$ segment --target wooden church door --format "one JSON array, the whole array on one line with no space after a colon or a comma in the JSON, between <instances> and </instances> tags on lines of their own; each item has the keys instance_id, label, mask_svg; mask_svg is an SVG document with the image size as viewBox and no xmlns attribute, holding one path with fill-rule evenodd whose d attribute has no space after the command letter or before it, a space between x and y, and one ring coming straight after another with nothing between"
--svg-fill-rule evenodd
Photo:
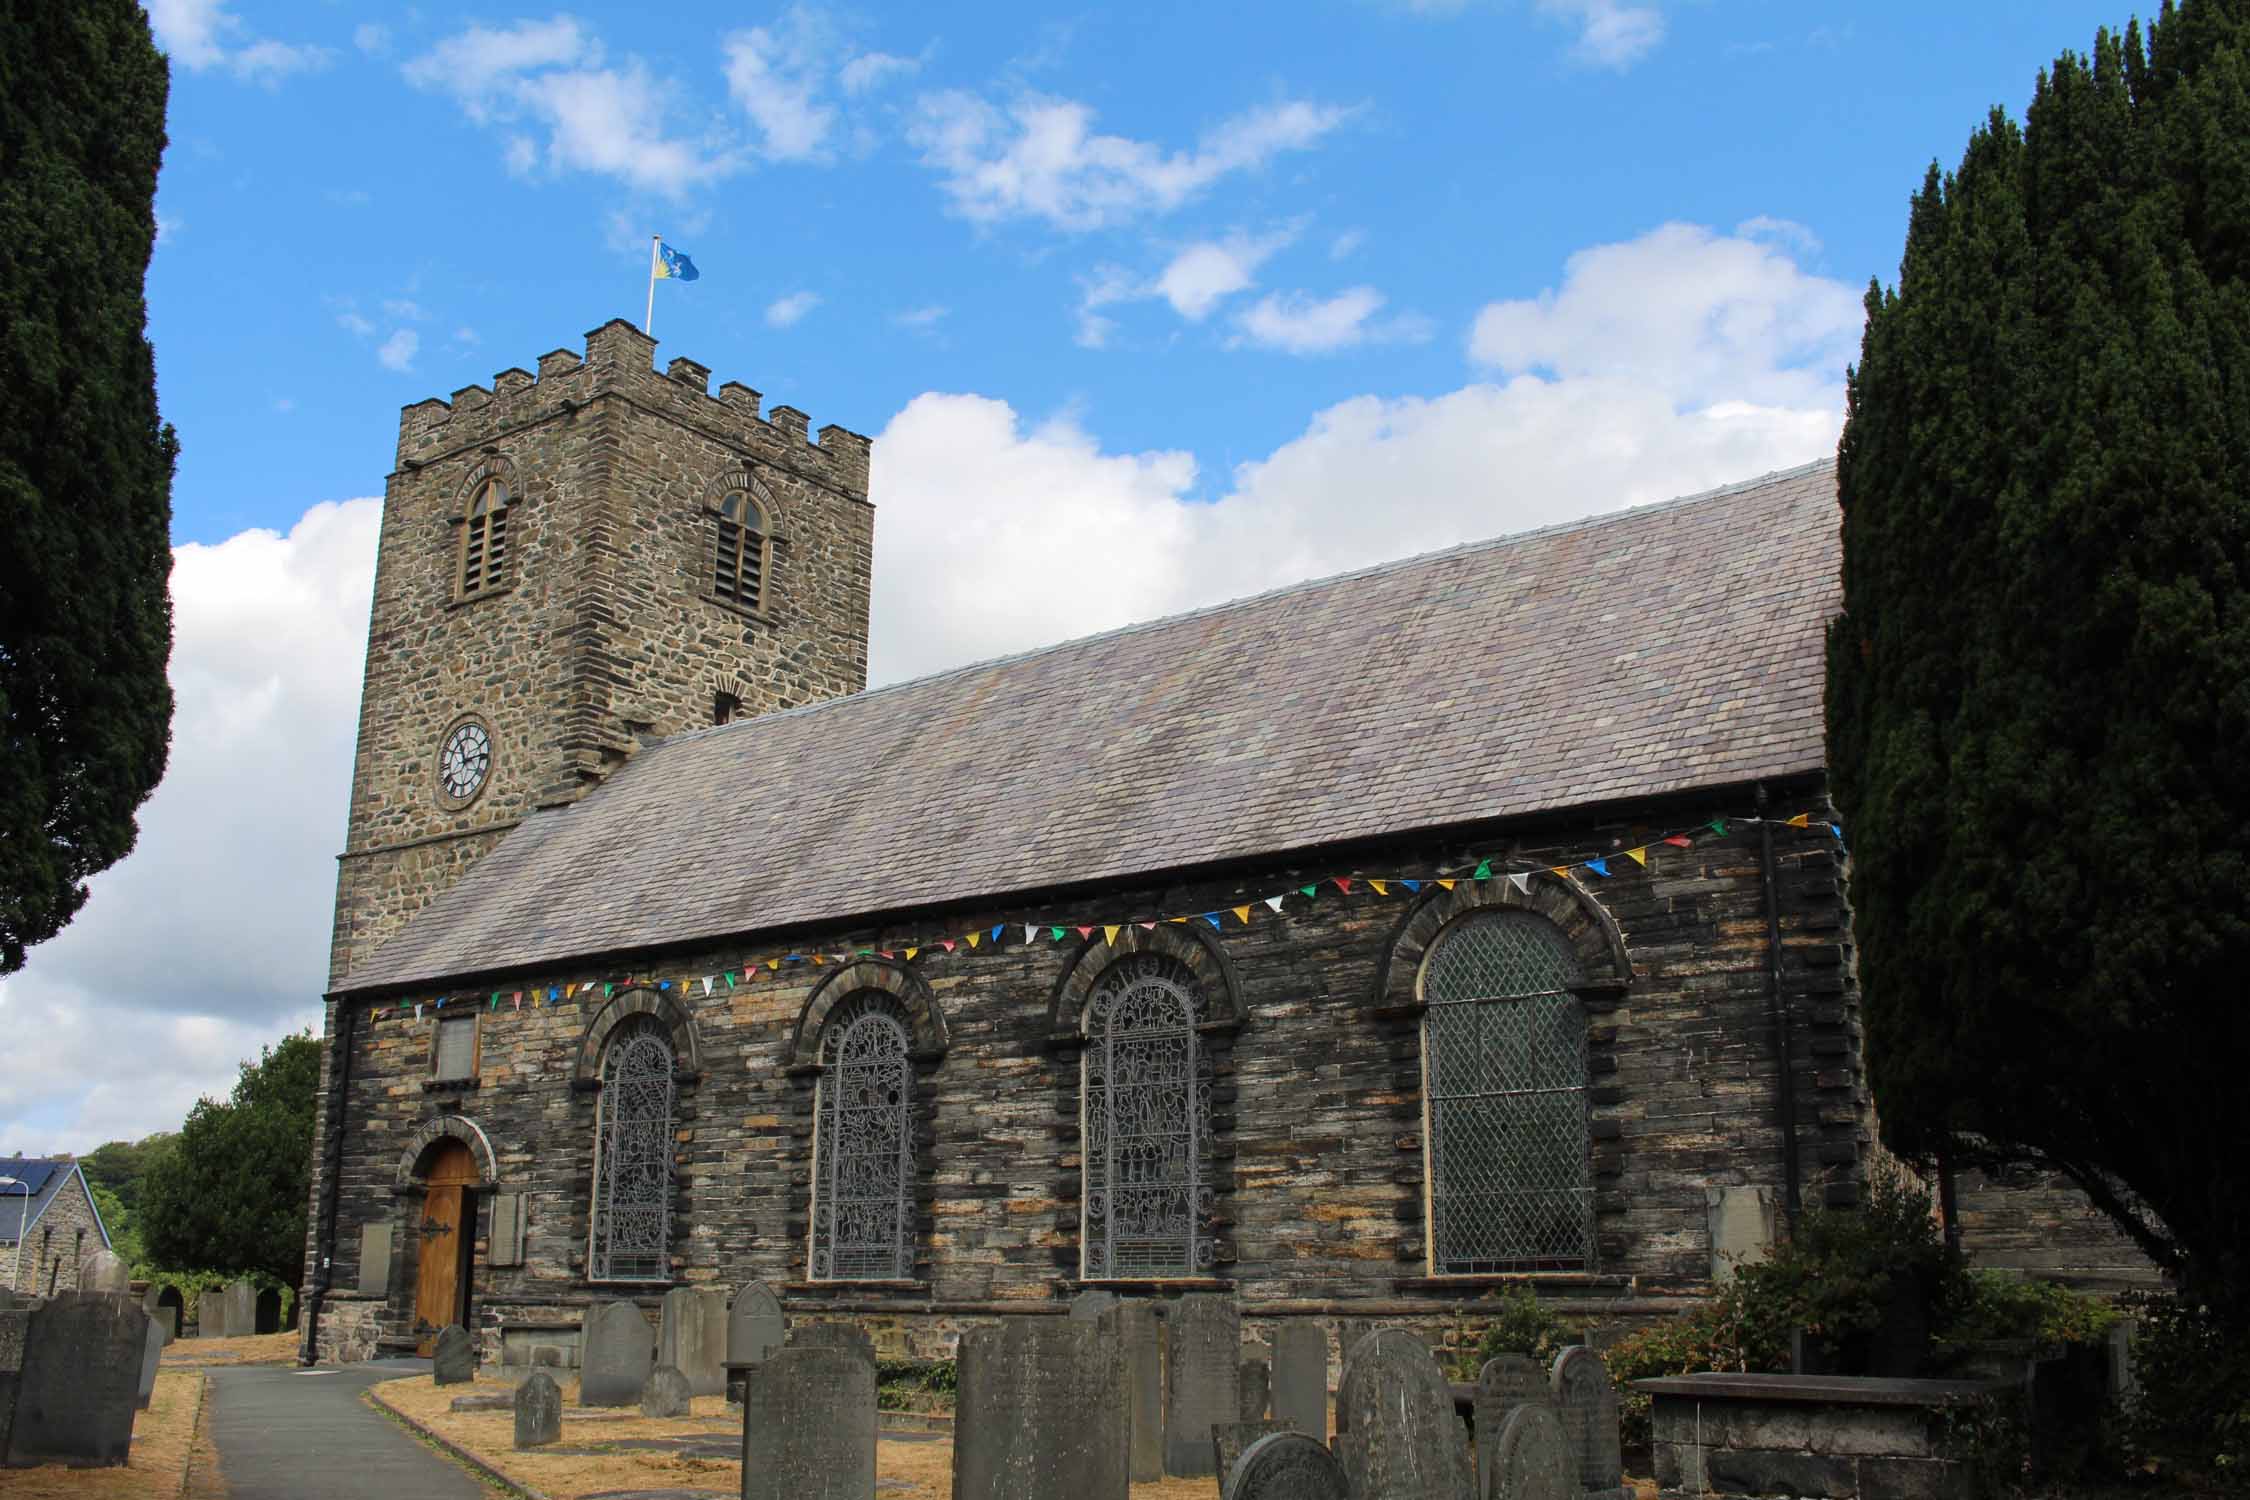
<instances>
[{"instance_id":1,"label":"wooden church door","mask_svg":"<svg viewBox=\"0 0 2250 1500\"><path fill-rule=\"evenodd\" d=\"M479 1176L473 1155L465 1143L447 1137L434 1144L426 1160L427 1192L420 1230L416 1304L419 1355L433 1355L437 1333L447 1325L466 1322Z\"/></svg>"}]
</instances>

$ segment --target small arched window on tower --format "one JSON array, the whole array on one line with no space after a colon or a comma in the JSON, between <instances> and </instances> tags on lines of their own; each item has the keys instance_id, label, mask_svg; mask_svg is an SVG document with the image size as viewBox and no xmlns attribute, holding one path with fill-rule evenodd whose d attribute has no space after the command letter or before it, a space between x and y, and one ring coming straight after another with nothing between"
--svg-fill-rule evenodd
<instances>
[{"instance_id":1,"label":"small arched window on tower","mask_svg":"<svg viewBox=\"0 0 2250 1500\"><path fill-rule=\"evenodd\" d=\"M460 566L460 595L469 599L496 591L506 584L508 575L508 517L509 495L505 484L495 476L480 485L472 498L464 521Z\"/></svg>"},{"instance_id":2,"label":"small arched window on tower","mask_svg":"<svg viewBox=\"0 0 2250 1500\"><path fill-rule=\"evenodd\" d=\"M764 586L770 562L771 533L766 512L748 491L737 490L725 495L716 512L716 557L714 592L719 599L754 611L761 608L764 601Z\"/></svg>"}]
</instances>

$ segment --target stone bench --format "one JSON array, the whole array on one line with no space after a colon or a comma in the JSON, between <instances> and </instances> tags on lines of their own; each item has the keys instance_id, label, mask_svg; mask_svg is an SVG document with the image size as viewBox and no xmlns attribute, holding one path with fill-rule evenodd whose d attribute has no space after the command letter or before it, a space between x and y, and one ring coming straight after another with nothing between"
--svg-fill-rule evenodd
<instances>
[{"instance_id":1,"label":"stone bench","mask_svg":"<svg viewBox=\"0 0 2250 1500\"><path fill-rule=\"evenodd\" d=\"M1969 1500L1972 1479L1947 1443L1951 1414L1997 1393L1991 1382L1813 1375L1708 1373L1638 1380L1633 1385L1650 1397L1654 1465L1658 1484L1667 1495L1789 1495L1837 1500Z\"/></svg>"}]
</instances>

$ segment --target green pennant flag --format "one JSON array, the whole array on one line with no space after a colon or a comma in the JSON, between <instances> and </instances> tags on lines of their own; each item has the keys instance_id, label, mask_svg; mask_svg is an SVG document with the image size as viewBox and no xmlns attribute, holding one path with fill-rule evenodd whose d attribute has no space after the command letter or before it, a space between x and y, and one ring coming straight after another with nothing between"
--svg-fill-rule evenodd
<instances>
[{"instance_id":1,"label":"green pennant flag","mask_svg":"<svg viewBox=\"0 0 2250 1500\"><path fill-rule=\"evenodd\" d=\"M1313 897L1317 895L1317 885L1307 885L1300 888L1302 894L1309 898Z\"/></svg>"},{"instance_id":2,"label":"green pennant flag","mask_svg":"<svg viewBox=\"0 0 2250 1500\"><path fill-rule=\"evenodd\" d=\"M1727 830L1726 820L1722 817L1715 817L1710 822L1709 827L1716 833L1722 835L1726 834Z\"/></svg>"},{"instance_id":3,"label":"green pennant flag","mask_svg":"<svg viewBox=\"0 0 2250 1500\"><path fill-rule=\"evenodd\" d=\"M500 996L498 992L492 992L489 1009L497 1010Z\"/></svg>"},{"instance_id":4,"label":"green pennant flag","mask_svg":"<svg viewBox=\"0 0 2250 1500\"><path fill-rule=\"evenodd\" d=\"M1052 941L1062 941L1066 930L1061 926L1055 925L1050 927L1050 936Z\"/></svg>"},{"instance_id":5,"label":"green pennant flag","mask_svg":"<svg viewBox=\"0 0 2250 1500\"><path fill-rule=\"evenodd\" d=\"M726 971L724 975L725 982L730 989L736 987L736 979L733 971Z\"/></svg>"},{"instance_id":6,"label":"green pennant flag","mask_svg":"<svg viewBox=\"0 0 2250 1500\"><path fill-rule=\"evenodd\" d=\"M1473 880L1484 881L1491 878L1492 872L1489 859L1480 861L1473 873Z\"/></svg>"},{"instance_id":7,"label":"green pennant flag","mask_svg":"<svg viewBox=\"0 0 2250 1500\"><path fill-rule=\"evenodd\" d=\"M607 998L612 994L613 988L613 983L605 982L603 986L604 997Z\"/></svg>"}]
</instances>

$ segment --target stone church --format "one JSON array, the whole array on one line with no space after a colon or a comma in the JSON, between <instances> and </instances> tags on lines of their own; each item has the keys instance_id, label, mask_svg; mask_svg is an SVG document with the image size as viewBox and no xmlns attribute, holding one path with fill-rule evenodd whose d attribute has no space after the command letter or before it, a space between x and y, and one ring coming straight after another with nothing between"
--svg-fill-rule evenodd
<instances>
[{"instance_id":1,"label":"stone church","mask_svg":"<svg viewBox=\"0 0 2250 1500\"><path fill-rule=\"evenodd\" d=\"M763 1279L794 1316L854 1316L892 1348L931 1354L981 1317L1062 1309L1079 1290L1231 1292L1253 1328L1300 1318L1443 1322L1516 1285L1602 1320L1675 1311L1809 1206L1854 1202L1871 1140L1838 838L1822 775L1823 628L1839 597L1833 465L1421 556L869 691L869 440L726 383L615 321L524 370L405 409L386 494L348 833L340 859L306 1284L305 1354L339 1360L414 1347L458 1320L494 1359L569 1340L589 1302Z\"/></svg>"}]
</instances>

